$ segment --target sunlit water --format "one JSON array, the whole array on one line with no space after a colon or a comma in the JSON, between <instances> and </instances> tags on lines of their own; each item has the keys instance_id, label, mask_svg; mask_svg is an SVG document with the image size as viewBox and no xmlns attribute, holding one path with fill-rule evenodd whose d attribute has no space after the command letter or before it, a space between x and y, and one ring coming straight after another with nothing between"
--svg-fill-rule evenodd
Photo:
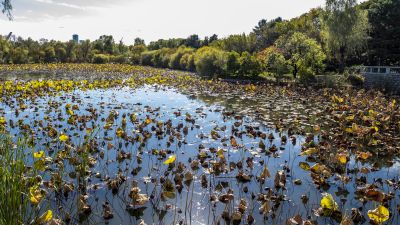
<instances>
[{"instance_id":1,"label":"sunlit water","mask_svg":"<svg viewBox=\"0 0 400 225\"><path fill-rule=\"evenodd\" d=\"M47 156L55 156L64 146L46 135L37 122L42 121L43 128L50 124L60 132L68 134L75 145L82 144L87 130L78 128L84 124L86 129L96 126L94 133L99 145L98 152L91 154L97 160L87 181L89 200L92 212L87 218L79 220L77 213L77 179L69 175L75 169L67 160L63 160L64 168L62 173L56 163L50 164L50 170L40 173L45 181L49 181L51 172L61 172L64 182L75 184L75 190L67 196L49 191L49 197L44 200L42 210L52 209L55 216L64 219L68 213L71 218L71 224L138 224L141 218L148 224L169 224L182 222L189 224L214 224L218 221L225 223L221 215L224 210L233 213L242 198L247 202L247 209L241 223L247 223L247 215L253 215L256 224L285 224L287 219L299 214L305 219L317 220L321 224L334 224L333 219L316 217L313 210L320 207L321 192L329 192L334 196L341 209L347 209L347 213L351 214L351 208L359 208L364 205L354 197L355 185L354 180L345 185L333 178L329 179L330 189L320 190L316 188L310 176L310 172L300 169L299 163L305 161L305 157L299 155L304 136L294 135L294 142L288 137L287 142L282 144L281 137L288 136L286 131L280 132L270 128L262 119L255 120L245 116L241 125L235 128L242 133L241 137L234 136L240 147L232 147L229 140L232 135L232 128L239 120L224 114L225 109L240 111L246 110L243 100L235 98L235 104L230 104L222 98L206 96L188 96L174 89L147 86L136 90L125 88L102 90L79 91L38 99L34 102L24 102L29 107L16 116L17 101L13 107L0 102L1 113L15 124L21 123L29 125L35 132L35 150L45 150ZM173 198L164 200L160 199L160 183L154 184L150 180L164 177L174 181L175 174L171 173L167 174L168 166L163 164L163 160L152 154L152 149L172 151L167 156L177 154L177 162L182 162L186 167L185 171L192 171L195 177L192 183L183 187L182 191ZM122 115L136 113L139 122L151 117L153 123L143 129L152 133L152 137L144 142L142 149L139 142L128 142L116 136L116 129L122 125ZM227 161L227 171L220 174L210 173L209 168L201 167L197 170L191 170L189 161L197 158L201 150L211 157L204 161L216 160L216 155L210 153L209 148L224 149L224 155ZM187 136L180 130L182 137L179 145L176 139L167 147L170 134L164 133L162 139L158 139L150 127L155 126L154 121L165 121L172 120L172 127L188 127ZM280 204L269 203L273 212L265 216L258 211L261 205L257 200L258 193L267 193L270 188L275 193L284 196ZM98 117L72 125L67 124L68 116L64 106L69 103L80 107L73 112L78 116L89 115L88 109L95 109ZM137 181L142 193L153 198L142 207L130 208L132 200L128 195L133 181ZM398 180L398 163L391 167L367 174L368 183L372 183L376 178ZM107 187L107 180L116 178L118 171L127 178L116 194ZM251 182L242 182L235 178L240 169L229 170L230 162L243 164L242 171L251 176ZM274 177L278 170L285 170L287 177L285 190L274 188ZM220 202L210 202L210 197L227 193L230 188L234 191L234 200L227 204ZM246 127L250 127L256 131L274 135L273 141L249 136ZM265 163L272 175L263 185L255 178L260 175ZM136 124L131 123L127 115L126 131L128 136L140 135ZM110 203L114 218L105 221L102 215L104 202ZM112 110L119 114L110 130L106 131L103 128ZM262 152L258 145L261 139L268 150L273 144L279 150L274 154ZM10 132L16 139L25 135L16 125ZM132 153L131 159L117 160L118 152ZM364 165L352 158L348 168L358 168ZM210 134L212 129L217 130L221 138L215 141ZM366 216L366 209L374 208L373 203L369 202L364 206L363 215ZM398 224L398 217L396 212L388 224ZM202 188L201 177L204 173L207 178L207 186ZM246 161L251 156L254 167L250 168ZM194 123L186 121L186 113L194 119ZM253 103L252 108L261 108L266 106ZM302 203L302 195L309 199L306 204ZM301 185L294 185L295 179L301 179ZM384 188L385 192L395 191L397 196L397 191ZM100 173L102 177L96 178L95 173ZM104 152L104 158L99 157L100 152ZM139 154L142 158L141 162L136 159ZM180 117L173 113L180 112ZM114 147L108 148L109 142ZM391 208L396 209L394 203ZM31 158L28 163L33 163Z\"/></svg>"}]
</instances>

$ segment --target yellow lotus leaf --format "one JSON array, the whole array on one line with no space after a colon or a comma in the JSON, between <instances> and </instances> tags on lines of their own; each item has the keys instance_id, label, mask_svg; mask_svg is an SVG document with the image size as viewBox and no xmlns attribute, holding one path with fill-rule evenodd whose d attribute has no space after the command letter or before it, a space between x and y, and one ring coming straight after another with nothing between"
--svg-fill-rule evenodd
<instances>
[{"instance_id":1,"label":"yellow lotus leaf","mask_svg":"<svg viewBox=\"0 0 400 225\"><path fill-rule=\"evenodd\" d=\"M6 120L5 117L0 117L0 124L5 125L6 124Z\"/></svg>"},{"instance_id":2,"label":"yellow lotus leaf","mask_svg":"<svg viewBox=\"0 0 400 225\"><path fill-rule=\"evenodd\" d=\"M169 157L166 161L164 161L165 166L166 165L168 165L174 163L176 159L176 155L175 154L170 156Z\"/></svg>"},{"instance_id":3,"label":"yellow lotus leaf","mask_svg":"<svg viewBox=\"0 0 400 225\"><path fill-rule=\"evenodd\" d=\"M39 159L44 157L44 151L40 151L38 152L34 152L34 157L35 159Z\"/></svg>"},{"instance_id":4,"label":"yellow lotus leaf","mask_svg":"<svg viewBox=\"0 0 400 225\"><path fill-rule=\"evenodd\" d=\"M314 154L314 153L318 152L318 149L314 148L308 148L308 149L304 151L299 154L301 156Z\"/></svg>"},{"instance_id":5,"label":"yellow lotus leaf","mask_svg":"<svg viewBox=\"0 0 400 225\"><path fill-rule=\"evenodd\" d=\"M222 159L224 158L224 154L223 149L219 149L216 154L217 154L218 157Z\"/></svg>"},{"instance_id":6,"label":"yellow lotus leaf","mask_svg":"<svg viewBox=\"0 0 400 225\"><path fill-rule=\"evenodd\" d=\"M322 208L323 209L327 210L336 211L338 210L338 205L333 198L331 194L327 193L323 193L323 198L322 198L320 203Z\"/></svg>"},{"instance_id":7,"label":"yellow lotus leaf","mask_svg":"<svg viewBox=\"0 0 400 225\"><path fill-rule=\"evenodd\" d=\"M354 115L349 115L351 116L347 116L345 119L350 122L351 121L353 121L355 117Z\"/></svg>"},{"instance_id":8,"label":"yellow lotus leaf","mask_svg":"<svg viewBox=\"0 0 400 225\"><path fill-rule=\"evenodd\" d=\"M146 125L151 124L152 123L152 119L148 118L145 120Z\"/></svg>"},{"instance_id":9,"label":"yellow lotus leaf","mask_svg":"<svg viewBox=\"0 0 400 225\"><path fill-rule=\"evenodd\" d=\"M69 109L68 108L67 112L70 116L74 115L74 114L73 110Z\"/></svg>"},{"instance_id":10,"label":"yellow lotus leaf","mask_svg":"<svg viewBox=\"0 0 400 225\"><path fill-rule=\"evenodd\" d=\"M309 168L311 168L309 164L305 162L300 162L299 165L300 169L301 167L302 169L307 171L311 169Z\"/></svg>"},{"instance_id":11,"label":"yellow lotus leaf","mask_svg":"<svg viewBox=\"0 0 400 225\"><path fill-rule=\"evenodd\" d=\"M342 164L346 164L347 162L347 154L343 153L340 153L336 155L337 160Z\"/></svg>"},{"instance_id":12,"label":"yellow lotus leaf","mask_svg":"<svg viewBox=\"0 0 400 225\"><path fill-rule=\"evenodd\" d=\"M372 156L373 155L369 152L358 152L357 154L357 158L364 160L365 160Z\"/></svg>"},{"instance_id":13,"label":"yellow lotus leaf","mask_svg":"<svg viewBox=\"0 0 400 225\"><path fill-rule=\"evenodd\" d=\"M53 214L52 210L50 210L46 211L43 215L41 215L37 221L38 224L42 224L47 222L49 221L53 218Z\"/></svg>"},{"instance_id":14,"label":"yellow lotus leaf","mask_svg":"<svg viewBox=\"0 0 400 225\"><path fill-rule=\"evenodd\" d=\"M67 135L63 134L60 136L59 135L59 140L63 142L66 142L69 138Z\"/></svg>"},{"instance_id":15,"label":"yellow lotus leaf","mask_svg":"<svg viewBox=\"0 0 400 225\"><path fill-rule=\"evenodd\" d=\"M368 213L368 217L372 220L380 224L381 224L389 219L390 214L389 210L385 207L381 205L379 205L378 208L377 208L373 210L369 210Z\"/></svg>"},{"instance_id":16,"label":"yellow lotus leaf","mask_svg":"<svg viewBox=\"0 0 400 225\"><path fill-rule=\"evenodd\" d=\"M40 189L36 186L32 186L34 187L30 187L29 192L29 199L32 204L37 205L39 204L43 197L43 196Z\"/></svg>"}]
</instances>

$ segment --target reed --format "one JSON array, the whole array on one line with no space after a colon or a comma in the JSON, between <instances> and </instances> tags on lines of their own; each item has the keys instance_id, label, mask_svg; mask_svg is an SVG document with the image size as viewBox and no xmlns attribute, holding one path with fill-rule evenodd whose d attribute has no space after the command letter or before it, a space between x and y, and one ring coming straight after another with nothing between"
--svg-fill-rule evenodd
<instances>
[{"instance_id":1,"label":"reed","mask_svg":"<svg viewBox=\"0 0 400 225\"><path fill-rule=\"evenodd\" d=\"M23 144L20 142L15 146L12 141L12 140L7 134L1 133L0 136L0 203L0 225L5 225L14 224L16 225L24 223L25 217L29 203L27 197L28 189L24 181L25 161L25 157Z\"/></svg>"}]
</instances>

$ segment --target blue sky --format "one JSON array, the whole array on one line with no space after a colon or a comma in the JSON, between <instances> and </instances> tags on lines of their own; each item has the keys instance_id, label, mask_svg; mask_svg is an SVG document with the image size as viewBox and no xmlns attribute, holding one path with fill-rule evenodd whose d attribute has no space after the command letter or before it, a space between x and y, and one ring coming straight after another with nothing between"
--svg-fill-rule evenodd
<instances>
[{"instance_id":1,"label":"blue sky","mask_svg":"<svg viewBox=\"0 0 400 225\"><path fill-rule=\"evenodd\" d=\"M12 0L14 20L9 22L4 15L0 15L0 34L7 34L12 31L19 36L37 39L43 38L61 40L70 40L73 33L79 34L81 39L89 39L93 40L104 34L112 34L117 41L122 40L127 43L132 43L135 37L141 37L147 42L161 38L186 37L194 33L198 34L202 37L211 35L215 33L222 37L232 34L245 33L250 32L260 19L272 19L280 16L286 19L296 17L315 7L323 6L324 0L198 0Z\"/></svg>"}]
</instances>

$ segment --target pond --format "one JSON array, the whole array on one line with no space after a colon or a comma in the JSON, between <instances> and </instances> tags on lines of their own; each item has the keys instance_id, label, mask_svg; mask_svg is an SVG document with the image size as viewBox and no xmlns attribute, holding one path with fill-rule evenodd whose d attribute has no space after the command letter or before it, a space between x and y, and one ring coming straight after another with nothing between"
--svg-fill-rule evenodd
<instances>
[{"instance_id":1,"label":"pond","mask_svg":"<svg viewBox=\"0 0 400 225\"><path fill-rule=\"evenodd\" d=\"M39 188L47 192L40 203L40 209L32 209L31 213L39 215L51 208L55 217L72 224L272 224L295 224L299 221L322 224L339 224L346 215L358 220L359 224L369 223L367 211L378 207L376 201L367 201L360 192L373 189L365 186L372 183L383 191L375 194L392 200L384 202L392 211L388 224L398 224L399 220L396 210L399 199L397 185L399 178L399 164L396 157L388 163L379 163L379 159L362 160L355 154L347 155L344 165L315 158L306 152L323 141L323 129L330 124L322 115L323 107L305 99L273 96L261 96L250 99L240 94L226 94L194 93L163 85L145 85L135 88L123 85L109 88L75 89L28 99L16 95L0 102L0 115L7 119L7 129L16 141L20 138L27 138L29 147L26 152L28 156L26 163L36 176L40 176ZM322 197L325 192L332 195L340 210L328 215L320 210ZM301 131L276 125L295 123ZM320 133L311 125L322 120ZM325 164L335 164L335 170L324 168ZM34 157L34 153L42 150L45 156ZM40 79L48 79L47 75L39 75Z\"/></svg>"}]
</instances>

